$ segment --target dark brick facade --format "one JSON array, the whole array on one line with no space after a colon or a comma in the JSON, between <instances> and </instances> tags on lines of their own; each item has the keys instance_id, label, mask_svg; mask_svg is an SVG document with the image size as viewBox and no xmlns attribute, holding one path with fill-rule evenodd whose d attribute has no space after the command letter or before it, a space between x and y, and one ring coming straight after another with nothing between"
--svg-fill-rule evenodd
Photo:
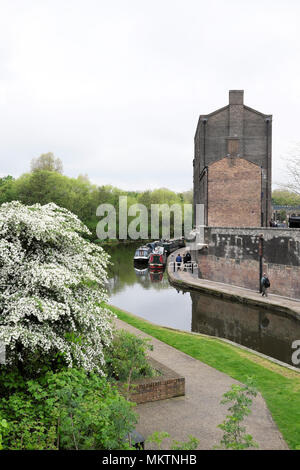
<instances>
[{"instance_id":1,"label":"dark brick facade","mask_svg":"<svg viewBox=\"0 0 300 470\"><path fill-rule=\"evenodd\" d=\"M209 175L212 164L228 157L232 163L237 159L247 161L256 166L261 180L257 186L255 199L259 198L259 208L255 205L256 216L252 216L245 202L248 196L252 199L254 195L249 193L249 188L241 183L232 210L242 210L236 226L267 226L271 216L271 156L272 116L261 113L243 104L243 90L231 90L229 94L229 105L214 112L206 115L200 115L195 136L194 177L194 204L205 204L205 224L219 226L223 224L227 226L231 226L231 219L224 216L221 224L214 212L215 206L210 205L209 197L220 184L221 178L215 186ZM225 210L228 205L230 182L234 185L238 176L232 164L227 172L223 194L219 201L219 215L221 214L223 201Z\"/></svg>"}]
</instances>

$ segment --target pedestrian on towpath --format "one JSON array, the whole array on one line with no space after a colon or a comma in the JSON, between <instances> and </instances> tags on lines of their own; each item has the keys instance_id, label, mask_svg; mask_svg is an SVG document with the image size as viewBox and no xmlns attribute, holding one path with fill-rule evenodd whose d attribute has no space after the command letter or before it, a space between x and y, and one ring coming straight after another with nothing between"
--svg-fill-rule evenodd
<instances>
[{"instance_id":1,"label":"pedestrian on towpath","mask_svg":"<svg viewBox=\"0 0 300 470\"><path fill-rule=\"evenodd\" d=\"M176 258L177 268L177 270L180 269L181 264L182 262L182 258L180 254L181 253L179 253Z\"/></svg>"},{"instance_id":2,"label":"pedestrian on towpath","mask_svg":"<svg viewBox=\"0 0 300 470\"><path fill-rule=\"evenodd\" d=\"M184 271L188 270L187 269L186 265L190 263L191 261L191 255L189 251L187 251L184 256L183 260L184 266Z\"/></svg>"},{"instance_id":3,"label":"pedestrian on towpath","mask_svg":"<svg viewBox=\"0 0 300 470\"><path fill-rule=\"evenodd\" d=\"M268 296L267 292L267 288L271 287L270 286L270 282L266 274L267 273L263 273L263 278L262 276L261 280L262 296Z\"/></svg>"}]
</instances>

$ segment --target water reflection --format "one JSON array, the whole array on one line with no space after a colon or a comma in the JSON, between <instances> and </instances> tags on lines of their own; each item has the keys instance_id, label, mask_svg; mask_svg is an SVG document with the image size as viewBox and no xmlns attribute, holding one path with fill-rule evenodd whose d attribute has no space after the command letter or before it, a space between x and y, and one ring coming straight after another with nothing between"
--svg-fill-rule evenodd
<instances>
[{"instance_id":1,"label":"water reflection","mask_svg":"<svg viewBox=\"0 0 300 470\"><path fill-rule=\"evenodd\" d=\"M109 250L113 264L109 272L109 287L111 303L157 324L188 331L192 331L225 338L290 364L293 351L291 347L293 341L300 338L300 322L292 317L288 317L259 308L232 302L216 297L183 290L176 289L169 284L166 272L149 272L148 267L137 267L133 265L133 255L137 245L120 246Z\"/></svg>"},{"instance_id":2,"label":"water reflection","mask_svg":"<svg viewBox=\"0 0 300 470\"><path fill-rule=\"evenodd\" d=\"M294 340L300 338L300 322L294 318L285 316L255 307L232 302L214 297L191 292L190 294L192 301L192 331L225 338L280 360L291 364L291 358L292 352L291 345Z\"/></svg>"},{"instance_id":3,"label":"water reflection","mask_svg":"<svg viewBox=\"0 0 300 470\"><path fill-rule=\"evenodd\" d=\"M133 256L136 248L140 244L131 244L107 249L111 257L112 266L109 271L109 283L110 303L162 326L170 326L187 331L191 331L191 301L190 296L178 296L175 289L169 284L166 271L160 272L153 271L149 272L148 268L134 266L133 261Z\"/></svg>"},{"instance_id":4,"label":"water reflection","mask_svg":"<svg viewBox=\"0 0 300 470\"><path fill-rule=\"evenodd\" d=\"M148 265L144 263L133 263L133 256L139 244L131 243L133 244L126 244L113 247L105 248L111 257L110 259L111 263L108 274L109 276L109 290L111 294L115 294L118 292L124 291L128 286L132 286L136 284L141 284L146 289L154 288L158 290L170 288L166 273L164 271L159 273L159 277L157 272L149 272ZM152 282L154 282L155 286L151 286Z\"/></svg>"},{"instance_id":5,"label":"water reflection","mask_svg":"<svg viewBox=\"0 0 300 470\"><path fill-rule=\"evenodd\" d=\"M149 273L151 281L152 282L161 282L163 281L164 269L161 270L153 271L150 270Z\"/></svg>"}]
</instances>

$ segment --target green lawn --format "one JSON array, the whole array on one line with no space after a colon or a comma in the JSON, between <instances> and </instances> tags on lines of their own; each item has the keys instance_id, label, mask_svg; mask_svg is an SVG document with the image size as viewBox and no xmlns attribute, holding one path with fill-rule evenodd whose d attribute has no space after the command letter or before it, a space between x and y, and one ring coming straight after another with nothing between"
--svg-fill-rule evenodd
<instances>
[{"instance_id":1,"label":"green lawn","mask_svg":"<svg viewBox=\"0 0 300 470\"><path fill-rule=\"evenodd\" d=\"M108 305L108 306L119 318L146 333L207 364L241 382L245 382L249 376L254 377L257 388L263 396L272 415L288 446L292 449L300 448L300 373L285 368L249 352L225 343L220 340L202 335L198 335L174 330L152 324L140 318Z\"/></svg>"}]
</instances>

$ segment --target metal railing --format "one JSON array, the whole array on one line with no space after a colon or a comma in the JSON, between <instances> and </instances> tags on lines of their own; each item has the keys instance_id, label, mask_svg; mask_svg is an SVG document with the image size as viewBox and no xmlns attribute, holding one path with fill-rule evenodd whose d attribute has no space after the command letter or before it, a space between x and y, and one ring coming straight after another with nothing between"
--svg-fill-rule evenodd
<instances>
[{"instance_id":1,"label":"metal railing","mask_svg":"<svg viewBox=\"0 0 300 470\"><path fill-rule=\"evenodd\" d=\"M175 272L179 270L182 271L188 271L192 273L193 274L195 270L199 269L198 268L198 264L195 262L191 261L187 263L173 261L169 263L169 268L173 270L173 272Z\"/></svg>"}]
</instances>

